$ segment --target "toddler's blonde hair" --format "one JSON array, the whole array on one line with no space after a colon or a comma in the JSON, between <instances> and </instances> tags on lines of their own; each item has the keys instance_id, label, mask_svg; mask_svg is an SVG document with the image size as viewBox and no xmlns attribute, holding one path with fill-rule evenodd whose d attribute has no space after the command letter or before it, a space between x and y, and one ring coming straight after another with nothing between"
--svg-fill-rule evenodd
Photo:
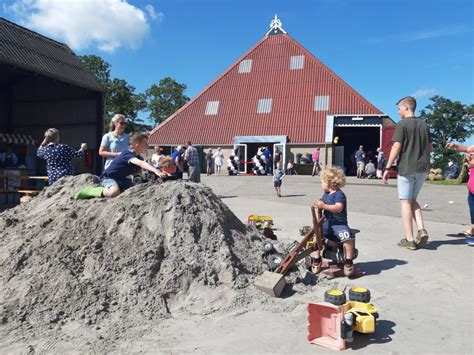
<instances>
[{"instance_id":1,"label":"toddler's blonde hair","mask_svg":"<svg viewBox=\"0 0 474 355\"><path fill-rule=\"evenodd\" d=\"M326 183L331 187L339 189L340 188L344 187L346 183L346 180L345 175L342 169L336 166L332 167L327 167L322 170L321 175L321 180Z\"/></svg>"}]
</instances>

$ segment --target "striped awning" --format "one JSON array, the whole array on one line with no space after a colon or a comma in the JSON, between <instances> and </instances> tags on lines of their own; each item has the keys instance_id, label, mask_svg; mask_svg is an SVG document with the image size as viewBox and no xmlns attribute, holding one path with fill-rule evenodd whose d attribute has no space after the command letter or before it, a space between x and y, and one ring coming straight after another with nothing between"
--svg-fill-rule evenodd
<instances>
[{"instance_id":1,"label":"striped awning","mask_svg":"<svg viewBox=\"0 0 474 355\"><path fill-rule=\"evenodd\" d=\"M31 135L19 134L0 133L0 143L14 144L27 145L33 145L35 144L35 140Z\"/></svg>"}]
</instances>

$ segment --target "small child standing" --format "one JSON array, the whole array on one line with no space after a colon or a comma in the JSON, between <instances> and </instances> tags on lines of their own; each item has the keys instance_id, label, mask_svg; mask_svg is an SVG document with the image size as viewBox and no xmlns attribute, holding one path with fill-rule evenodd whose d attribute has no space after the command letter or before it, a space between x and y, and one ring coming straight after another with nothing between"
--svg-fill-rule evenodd
<instances>
[{"instance_id":1,"label":"small child standing","mask_svg":"<svg viewBox=\"0 0 474 355\"><path fill-rule=\"evenodd\" d=\"M75 195L75 199L85 199L97 197L115 197L133 185L130 176L140 171L140 168L145 169L154 173L159 177L167 177L168 174L144 161L140 155L145 153L148 148L148 135L143 133L135 133L130 140L130 148L122 152L116 157L112 161L108 167L104 171L101 176L101 187L88 187L82 190Z\"/></svg>"},{"instance_id":2,"label":"small child standing","mask_svg":"<svg viewBox=\"0 0 474 355\"><path fill-rule=\"evenodd\" d=\"M314 203L314 207L323 210L324 217L323 228L323 238L334 240L343 244L344 254L344 275L348 277L353 275L353 251L354 247L353 238L354 238L348 225L347 216L347 199L341 188L345 186L346 181L344 173L339 167L326 167L321 173L321 186L324 192L321 198ZM321 251L317 250L311 254L311 258L312 264L311 268L313 273L318 274L321 270Z\"/></svg>"},{"instance_id":3,"label":"small child standing","mask_svg":"<svg viewBox=\"0 0 474 355\"><path fill-rule=\"evenodd\" d=\"M281 189L282 179L286 176L282 169L281 168L280 162L278 162L274 171L274 175L273 179L274 187L276 191L278 197L281 197Z\"/></svg>"}]
</instances>

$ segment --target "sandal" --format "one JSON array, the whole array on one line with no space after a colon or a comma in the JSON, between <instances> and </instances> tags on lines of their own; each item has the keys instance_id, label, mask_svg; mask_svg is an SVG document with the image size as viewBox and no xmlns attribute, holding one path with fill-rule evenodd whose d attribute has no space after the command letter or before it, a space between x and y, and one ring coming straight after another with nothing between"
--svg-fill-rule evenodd
<instances>
[{"instance_id":1,"label":"sandal","mask_svg":"<svg viewBox=\"0 0 474 355\"><path fill-rule=\"evenodd\" d=\"M472 237L473 235L472 236L471 230L468 230L458 233L458 235L468 237Z\"/></svg>"}]
</instances>

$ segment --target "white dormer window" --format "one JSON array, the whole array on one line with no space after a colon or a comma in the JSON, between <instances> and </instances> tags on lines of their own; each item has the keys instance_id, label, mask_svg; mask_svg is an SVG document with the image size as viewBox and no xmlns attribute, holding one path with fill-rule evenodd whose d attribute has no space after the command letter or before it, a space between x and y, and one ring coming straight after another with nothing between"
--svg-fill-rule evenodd
<instances>
[{"instance_id":1,"label":"white dormer window","mask_svg":"<svg viewBox=\"0 0 474 355\"><path fill-rule=\"evenodd\" d=\"M328 111L329 109L329 96L315 96L314 103L314 111Z\"/></svg>"},{"instance_id":2,"label":"white dormer window","mask_svg":"<svg viewBox=\"0 0 474 355\"><path fill-rule=\"evenodd\" d=\"M272 99L270 98L267 98L263 99L259 99L258 103L257 112L258 113L270 113L271 111L272 103Z\"/></svg>"},{"instance_id":3,"label":"white dormer window","mask_svg":"<svg viewBox=\"0 0 474 355\"><path fill-rule=\"evenodd\" d=\"M252 64L252 59L246 59L242 61L241 61L239 65L239 68L238 73L249 73L251 72Z\"/></svg>"},{"instance_id":4,"label":"white dormer window","mask_svg":"<svg viewBox=\"0 0 474 355\"><path fill-rule=\"evenodd\" d=\"M296 56L291 56L290 61L290 70L296 70L303 69L304 67L304 59L305 59L304 55L300 55Z\"/></svg>"},{"instance_id":5,"label":"white dormer window","mask_svg":"<svg viewBox=\"0 0 474 355\"><path fill-rule=\"evenodd\" d=\"M205 112L205 115L217 115L220 101L208 101L207 104Z\"/></svg>"}]
</instances>

